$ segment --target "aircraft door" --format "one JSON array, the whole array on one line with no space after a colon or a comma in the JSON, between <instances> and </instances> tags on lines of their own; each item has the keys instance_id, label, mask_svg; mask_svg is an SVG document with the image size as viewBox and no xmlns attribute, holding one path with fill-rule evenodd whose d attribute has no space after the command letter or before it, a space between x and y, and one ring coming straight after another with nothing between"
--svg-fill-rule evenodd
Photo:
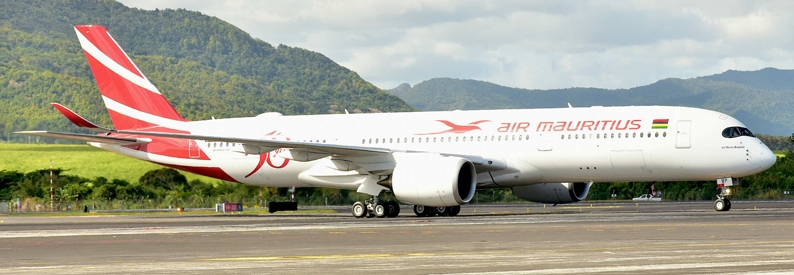
<instances>
[{"instance_id":1,"label":"aircraft door","mask_svg":"<svg viewBox=\"0 0 794 275\"><path fill-rule=\"evenodd\" d=\"M198 145L195 140L188 140L188 149L189 157L192 158L200 158L200 150Z\"/></svg>"},{"instance_id":2,"label":"aircraft door","mask_svg":"<svg viewBox=\"0 0 794 275\"><path fill-rule=\"evenodd\" d=\"M680 120L677 122L676 143L676 148L682 149L686 149L691 147L690 142L690 138L691 120Z\"/></svg>"}]
</instances>

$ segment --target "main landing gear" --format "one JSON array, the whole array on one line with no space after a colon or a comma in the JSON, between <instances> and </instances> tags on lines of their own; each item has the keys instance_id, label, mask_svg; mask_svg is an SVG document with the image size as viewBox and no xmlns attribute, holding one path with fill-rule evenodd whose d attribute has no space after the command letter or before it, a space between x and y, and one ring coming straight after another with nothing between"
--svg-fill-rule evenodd
<instances>
[{"instance_id":1,"label":"main landing gear","mask_svg":"<svg viewBox=\"0 0 794 275\"><path fill-rule=\"evenodd\" d=\"M419 217L431 217L436 215L441 216L455 216L459 214L460 210L460 206L440 207L431 207L419 205L414 205L414 213Z\"/></svg>"},{"instance_id":2,"label":"main landing gear","mask_svg":"<svg viewBox=\"0 0 794 275\"><path fill-rule=\"evenodd\" d=\"M393 218L398 216L400 212L400 208L398 203L393 201L380 201L377 195L373 197L362 202L357 202L353 204L352 209L352 213L354 217L358 218L367 217L371 218L372 217L384 218L385 217Z\"/></svg>"},{"instance_id":3,"label":"main landing gear","mask_svg":"<svg viewBox=\"0 0 794 275\"><path fill-rule=\"evenodd\" d=\"M730 189L727 187L721 187L720 190L720 194L716 196L718 198L715 202L714 207L716 211L727 211L731 209L731 203L729 199L726 197L730 195Z\"/></svg>"}]
</instances>

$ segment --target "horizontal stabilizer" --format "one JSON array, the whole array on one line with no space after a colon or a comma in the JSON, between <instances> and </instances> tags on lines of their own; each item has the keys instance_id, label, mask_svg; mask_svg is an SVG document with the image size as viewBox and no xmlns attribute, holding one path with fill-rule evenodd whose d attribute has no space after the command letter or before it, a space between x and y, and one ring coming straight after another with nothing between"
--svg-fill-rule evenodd
<instances>
[{"instance_id":1,"label":"horizontal stabilizer","mask_svg":"<svg viewBox=\"0 0 794 275\"><path fill-rule=\"evenodd\" d=\"M64 106L58 103L52 103L53 106L68 119L74 124L79 127L88 129L96 131L108 132L112 130L107 128L99 126L87 120L75 112Z\"/></svg>"},{"instance_id":2,"label":"horizontal stabilizer","mask_svg":"<svg viewBox=\"0 0 794 275\"><path fill-rule=\"evenodd\" d=\"M19 131L14 134L21 134L54 138L66 139L89 142L103 143L107 144L126 145L145 144L151 142L151 139L145 138L129 138L98 135L83 134L77 133L70 133L46 131Z\"/></svg>"}]
</instances>

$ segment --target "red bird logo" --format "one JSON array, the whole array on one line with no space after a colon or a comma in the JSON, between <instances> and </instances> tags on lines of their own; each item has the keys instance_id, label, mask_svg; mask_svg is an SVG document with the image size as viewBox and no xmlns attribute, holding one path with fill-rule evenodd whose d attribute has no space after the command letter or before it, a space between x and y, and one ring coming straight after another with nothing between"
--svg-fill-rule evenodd
<instances>
[{"instance_id":1,"label":"red bird logo","mask_svg":"<svg viewBox=\"0 0 794 275\"><path fill-rule=\"evenodd\" d=\"M436 120L442 123L451 128L450 129L438 132L427 133L419 134L417 135L432 135L437 134L454 133L458 134L465 133L475 130L481 130L478 124L486 122L490 122L490 120L481 120L469 123L466 125L458 125L454 123L444 120Z\"/></svg>"}]
</instances>

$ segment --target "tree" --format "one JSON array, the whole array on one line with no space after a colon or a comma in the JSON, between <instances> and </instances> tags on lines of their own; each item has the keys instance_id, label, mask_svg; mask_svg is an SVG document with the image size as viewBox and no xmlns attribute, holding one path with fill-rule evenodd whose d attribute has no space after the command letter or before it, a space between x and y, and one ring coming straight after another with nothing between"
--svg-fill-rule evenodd
<instances>
[{"instance_id":1,"label":"tree","mask_svg":"<svg viewBox=\"0 0 794 275\"><path fill-rule=\"evenodd\" d=\"M186 178L176 170L169 168L163 168L161 169L153 170L146 172L139 180L139 185L153 189L160 189L168 191L175 191L184 189L187 182Z\"/></svg>"}]
</instances>

